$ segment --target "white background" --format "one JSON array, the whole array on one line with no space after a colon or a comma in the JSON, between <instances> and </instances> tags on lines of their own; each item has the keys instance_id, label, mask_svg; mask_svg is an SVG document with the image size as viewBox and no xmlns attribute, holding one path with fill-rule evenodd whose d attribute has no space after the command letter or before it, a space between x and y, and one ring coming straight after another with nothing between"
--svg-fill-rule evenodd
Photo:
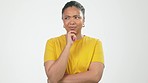
<instances>
[{"instance_id":1,"label":"white background","mask_svg":"<svg viewBox=\"0 0 148 83\"><path fill-rule=\"evenodd\" d=\"M79 0L79 2L83 4L86 10L86 19L85 26L83 30L83 34L93 37L99 38L103 44L105 59L105 68L104 73L102 79L100 83L148 83L148 39L148 0ZM64 4L69 0L0 0L0 83L46 83L46 76L44 71L43 60L45 46L47 39L64 34L65 32L61 18L61 11Z\"/></svg>"}]
</instances>

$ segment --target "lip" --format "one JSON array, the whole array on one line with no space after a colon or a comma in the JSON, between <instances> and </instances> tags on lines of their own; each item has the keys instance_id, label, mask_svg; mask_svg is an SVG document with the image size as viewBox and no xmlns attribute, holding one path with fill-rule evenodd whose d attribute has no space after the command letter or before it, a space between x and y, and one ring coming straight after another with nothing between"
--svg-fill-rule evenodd
<instances>
[{"instance_id":1,"label":"lip","mask_svg":"<svg viewBox=\"0 0 148 83\"><path fill-rule=\"evenodd\" d=\"M75 30L77 28L75 27L69 27L70 30Z\"/></svg>"},{"instance_id":2,"label":"lip","mask_svg":"<svg viewBox=\"0 0 148 83\"><path fill-rule=\"evenodd\" d=\"M70 28L70 30L75 30L75 28Z\"/></svg>"}]
</instances>

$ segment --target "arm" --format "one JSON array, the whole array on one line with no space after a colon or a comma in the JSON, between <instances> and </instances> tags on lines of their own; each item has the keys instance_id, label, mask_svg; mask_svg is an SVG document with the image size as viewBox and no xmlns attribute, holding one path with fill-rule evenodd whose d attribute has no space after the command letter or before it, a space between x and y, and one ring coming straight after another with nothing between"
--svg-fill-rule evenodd
<instances>
[{"instance_id":1,"label":"arm","mask_svg":"<svg viewBox=\"0 0 148 83\"><path fill-rule=\"evenodd\" d=\"M70 48L73 42L71 38L71 36L73 36L75 35L70 32L68 32L67 35L66 40L67 38L67 42L65 47L63 51L57 60L55 61L52 60L45 62L45 68L46 74L48 78L48 82L53 83L57 83L58 81L62 79L65 73L66 68L68 60L68 57L70 52Z\"/></svg>"},{"instance_id":2,"label":"arm","mask_svg":"<svg viewBox=\"0 0 148 83\"><path fill-rule=\"evenodd\" d=\"M62 78L65 72L67 64L68 58L70 47L69 45L66 45L64 49L59 58L55 61L49 61L45 63L45 70L49 81L50 79L51 83L55 83Z\"/></svg>"},{"instance_id":3,"label":"arm","mask_svg":"<svg viewBox=\"0 0 148 83\"><path fill-rule=\"evenodd\" d=\"M98 83L101 79L104 67L104 64L97 62L92 62L90 65L89 70L85 72L80 73L72 75L65 75L61 81L61 83Z\"/></svg>"}]
</instances>

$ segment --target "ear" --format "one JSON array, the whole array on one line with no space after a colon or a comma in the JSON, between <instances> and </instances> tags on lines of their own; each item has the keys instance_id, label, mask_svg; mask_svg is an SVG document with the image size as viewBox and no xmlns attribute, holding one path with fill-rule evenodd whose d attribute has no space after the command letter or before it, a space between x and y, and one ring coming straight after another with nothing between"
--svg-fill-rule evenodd
<instances>
[{"instance_id":1,"label":"ear","mask_svg":"<svg viewBox=\"0 0 148 83\"><path fill-rule=\"evenodd\" d=\"M83 24L85 21L85 17L83 17Z\"/></svg>"},{"instance_id":2,"label":"ear","mask_svg":"<svg viewBox=\"0 0 148 83\"><path fill-rule=\"evenodd\" d=\"M63 16L62 18L63 24L63 28L65 28L64 23Z\"/></svg>"},{"instance_id":3,"label":"ear","mask_svg":"<svg viewBox=\"0 0 148 83\"><path fill-rule=\"evenodd\" d=\"M85 16L83 19L83 26L81 27L85 27Z\"/></svg>"}]
</instances>

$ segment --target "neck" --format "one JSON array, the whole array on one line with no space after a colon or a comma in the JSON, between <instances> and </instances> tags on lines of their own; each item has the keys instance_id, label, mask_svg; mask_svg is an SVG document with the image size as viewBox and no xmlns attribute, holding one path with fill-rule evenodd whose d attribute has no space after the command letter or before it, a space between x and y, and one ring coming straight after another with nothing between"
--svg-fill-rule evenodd
<instances>
[{"instance_id":1,"label":"neck","mask_svg":"<svg viewBox=\"0 0 148 83\"><path fill-rule=\"evenodd\" d=\"M80 32L80 34L76 34L77 38L77 40L78 40L84 37L83 36Z\"/></svg>"}]
</instances>

